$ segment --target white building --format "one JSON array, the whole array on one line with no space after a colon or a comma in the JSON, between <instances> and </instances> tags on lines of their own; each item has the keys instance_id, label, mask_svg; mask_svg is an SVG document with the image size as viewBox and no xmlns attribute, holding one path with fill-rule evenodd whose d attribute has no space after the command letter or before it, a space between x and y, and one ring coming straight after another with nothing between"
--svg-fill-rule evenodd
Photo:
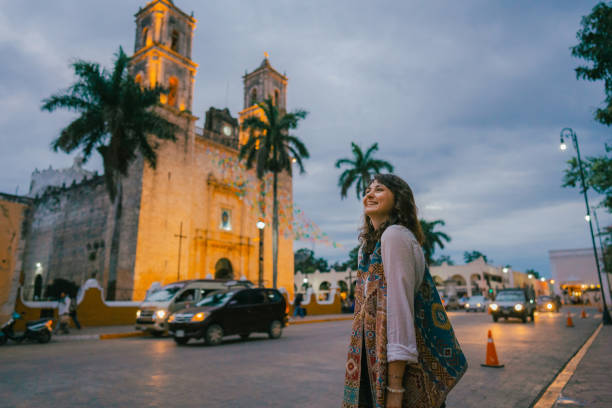
<instances>
[{"instance_id":1,"label":"white building","mask_svg":"<svg viewBox=\"0 0 612 408\"><path fill-rule=\"evenodd\" d=\"M592 248L584 249L550 250L549 254L552 276L555 281L555 292L564 297L567 302L572 298L577 299L587 296L596 302L600 293L598 290L600 283L597 274L597 270L594 253ZM606 274L603 270L603 262L600 256L599 260L602 273L602 281L608 304L612 303L611 300L608 280Z\"/></svg>"}]
</instances>

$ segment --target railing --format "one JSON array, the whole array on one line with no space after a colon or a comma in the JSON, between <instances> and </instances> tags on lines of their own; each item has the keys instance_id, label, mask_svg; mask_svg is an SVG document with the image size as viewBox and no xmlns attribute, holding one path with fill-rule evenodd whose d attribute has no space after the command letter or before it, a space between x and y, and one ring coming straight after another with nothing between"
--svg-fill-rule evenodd
<instances>
[{"instance_id":1,"label":"railing","mask_svg":"<svg viewBox=\"0 0 612 408\"><path fill-rule=\"evenodd\" d=\"M195 129L196 135L201 137L205 139L211 140L215 142L237 150L239 149L239 142L237 138L233 137L228 137L222 134L196 126Z\"/></svg>"}]
</instances>

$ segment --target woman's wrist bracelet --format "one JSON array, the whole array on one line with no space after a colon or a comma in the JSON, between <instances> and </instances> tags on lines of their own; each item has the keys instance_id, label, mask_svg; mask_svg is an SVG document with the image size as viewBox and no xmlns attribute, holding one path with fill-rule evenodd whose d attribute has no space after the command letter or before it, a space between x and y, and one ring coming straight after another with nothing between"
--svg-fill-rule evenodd
<instances>
[{"instance_id":1,"label":"woman's wrist bracelet","mask_svg":"<svg viewBox=\"0 0 612 408\"><path fill-rule=\"evenodd\" d=\"M405 392L405 388L392 388L388 386L386 387L387 391L388 391L392 393L403 393Z\"/></svg>"}]
</instances>

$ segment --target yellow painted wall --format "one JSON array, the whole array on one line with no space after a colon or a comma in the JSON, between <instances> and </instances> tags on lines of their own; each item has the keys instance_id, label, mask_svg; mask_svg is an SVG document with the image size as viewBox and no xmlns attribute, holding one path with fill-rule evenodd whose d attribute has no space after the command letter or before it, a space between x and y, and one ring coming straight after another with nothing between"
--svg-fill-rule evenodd
<instances>
[{"instance_id":1,"label":"yellow painted wall","mask_svg":"<svg viewBox=\"0 0 612 408\"><path fill-rule=\"evenodd\" d=\"M4 322L13 311L15 293L19 278L18 274L15 270L16 265L18 244L21 238L21 228L28 205L7 199L0 198L0 322Z\"/></svg>"}]
</instances>

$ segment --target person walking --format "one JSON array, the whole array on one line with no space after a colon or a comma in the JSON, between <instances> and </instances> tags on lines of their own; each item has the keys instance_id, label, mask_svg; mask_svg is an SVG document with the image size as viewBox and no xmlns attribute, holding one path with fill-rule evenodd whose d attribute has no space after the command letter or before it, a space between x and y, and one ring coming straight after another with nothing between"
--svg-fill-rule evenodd
<instances>
[{"instance_id":1,"label":"person walking","mask_svg":"<svg viewBox=\"0 0 612 408\"><path fill-rule=\"evenodd\" d=\"M299 315L299 316L303 318L305 314L303 309L301 305L303 301L303 294L300 292L296 294L294 301L294 311L293 316L295 317Z\"/></svg>"},{"instance_id":2,"label":"person walking","mask_svg":"<svg viewBox=\"0 0 612 408\"><path fill-rule=\"evenodd\" d=\"M64 334L69 334L68 326L70 319L70 303L71 303L70 299L65 292L61 292L60 297L58 301L58 325L56 331L60 331Z\"/></svg>"},{"instance_id":3,"label":"person walking","mask_svg":"<svg viewBox=\"0 0 612 408\"><path fill-rule=\"evenodd\" d=\"M73 299L68 298L70 299L69 314L71 319L78 330L81 330L81 325L77 317L77 306L78 306L77 302L77 298L76 297Z\"/></svg>"},{"instance_id":4,"label":"person walking","mask_svg":"<svg viewBox=\"0 0 612 408\"><path fill-rule=\"evenodd\" d=\"M412 191L407 183L399 177L391 174L379 174L374 176L366 190L363 200L364 218L359 237L360 243L354 314L345 374L343 408L370 407L384 407L439 408L444 406L447 394L467 369L467 362L459 346L426 264L421 246L425 239L417 214L417 210Z\"/></svg>"}]
</instances>

